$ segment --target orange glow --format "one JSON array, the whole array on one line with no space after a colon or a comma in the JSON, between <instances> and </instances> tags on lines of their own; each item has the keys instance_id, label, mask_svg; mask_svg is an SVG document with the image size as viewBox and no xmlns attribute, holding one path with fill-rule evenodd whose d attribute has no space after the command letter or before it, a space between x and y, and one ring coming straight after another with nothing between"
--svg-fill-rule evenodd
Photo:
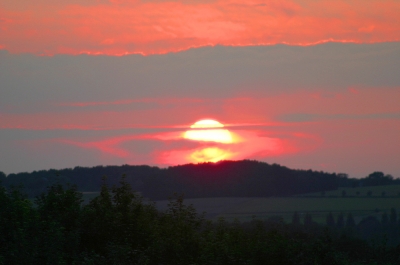
<instances>
[{"instance_id":1,"label":"orange glow","mask_svg":"<svg viewBox=\"0 0 400 265\"><path fill-rule=\"evenodd\" d=\"M310 151L320 144L317 139L311 135L306 138L303 136L301 137L296 134L289 134L284 136L285 139L281 139L277 137L267 137L261 131L253 130L239 130L234 133L241 139L228 144L212 142L214 143L203 143L199 142L199 146L194 148L164 151L157 155L159 158L158 162L164 164L173 164L171 165L190 163L217 162L223 160L237 160L253 158L277 157L283 155L292 154L306 149ZM306 147L300 146L299 142L303 143ZM272 131L270 134L273 135Z\"/></svg>"},{"instance_id":2,"label":"orange glow","mask_svg":"<svg viewBox=\"0 0 400 265\"><path fill-rule=\"evenodd\" d=\"M195 47L219 45L235 46L270 45L281 43L293 45L309 45L331 41L342 42L367 43L391 41L399 41L400 21L400 2L391 0L330 0L318 1L296 0L268 1L236 1L228 0L204 1L99 1L88 4L84 1L72 4L68 1L55 2L50 0L36 1L19 0L17 5L14 0L6 0L0 9L0 47L14 53L26 52L44 55L65 54L100 54L115 55L138 54L160 54L180 51Z\"/></svg>"},{"instance_id":3,"label":"orange glow","mask_svg":"<svg viewBox=\"0 0 400 265\"><path fill-rule=\"evenodd\" d=\"M205 148L197 150L190 155L189 161L194 162L200 163L205 162L217 162L222 160L226 160L230 158L231 158L232 154L228 151L217 147L207 147L209 148Z\"/></svg>"},{"instance_id":4,"label":"orange glow","mask_svg":"<svg viewBox=\"0 0 400 265\"><path fill-rule=\"evenodd\" d=\"M190 126L192 128L200 128L202 129L188 130L183 134L183 138L189 140L205 142L213 142L213 144L205 147L203 146L189 151L175 152L174 159L180 161L184 159L188 162L193 162L197 163L206 162L216 162L229 159L241 159L257 155L269 156L274 155L279 155L282 153L293 152L296 150L288 144L279 139L256 135L257 133L240 130L235 134L226 129L212 129L224 127L224 125L216 120L206 119L197 122Z\"/></svg>"}]
</instances>

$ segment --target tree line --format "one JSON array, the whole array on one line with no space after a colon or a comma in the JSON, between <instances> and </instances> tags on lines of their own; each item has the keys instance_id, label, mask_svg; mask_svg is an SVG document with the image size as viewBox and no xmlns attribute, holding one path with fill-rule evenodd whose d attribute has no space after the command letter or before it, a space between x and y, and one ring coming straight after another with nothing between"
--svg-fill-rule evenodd
<instances>
[{"instance_id":1,"label":"tree line","mask_svg":"<svg viewBox=\"0 0 400 265\"><path fill-rule=\"evenodd\" d=\"M340 220L334 221L332 226L323 226L313 223L311 215L307 215L303 223L295 213L292 224L286 224L276 219L270 219L265 221L253 220L244 224L237 221L229 223L221 219L215 222L208 221L190 205L185 205L182 195L175 195L170 201L168 209L160 213L152 203L145 202L136 194L124 176L119 183L110 187L103 178L100 194L88 203L83 205L82 193L78 192L77 186L51 185L33 200L29 199L20 189L0 187L0 264L173 264L297 264L334 264L338 265L377 264L384 265L399 264L400 248L388 245L385 240L377 239L365 240L352 233L349 226L339 227Z\"/></svg>"},{"instance_id":2,"label":"tree line","mask_svg":"<svg viewBox=\"0 0 400 265\"><path fill-rule=\"evenodd\" d=\"M163 200L175 192L184 193L186 198L215 197L255 197L288 196L305 193L335 190L341 187L350 187L388 185L395 185L400 184L400 179L396 179L381 172L375 172L361 179L349 178L347 174L341 173L328 173L320 171L290 169L281 165L247 160L240 161L222 161L218 163L189 164L164 168L153 167L144 165L138 166L125 165L117 166L76 167L72 169L57 170L53 169L6 175L0 171L0 181L7 187L16 186L22 184L26 193L31 197L36 196L46 190L47 186L57 183L65 184L70 183L75 184L80 191L98 191L101 184L101 177L107 175L110 186L118 183L119 177L123 174L127 175L126 180L136 191L140 191L143 196L155 200Z\"/></svg>"}]
</instances>

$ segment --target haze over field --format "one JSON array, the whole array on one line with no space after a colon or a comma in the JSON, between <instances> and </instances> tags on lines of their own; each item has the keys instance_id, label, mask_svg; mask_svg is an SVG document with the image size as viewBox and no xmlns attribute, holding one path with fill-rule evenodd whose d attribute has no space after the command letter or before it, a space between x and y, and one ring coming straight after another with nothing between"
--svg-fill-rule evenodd
<instances>
[{"instance_id":1,"label":"haze over field","mask_svg":"<svg viewBox=\"0 0 400 265\"><path fill-rule=\"evenodd\" d=\"M55 1L45 0L38 2L4 0L0 7L0 171L7 173L54 168L119 164L145 164L163 166L221 160L255 159L296 168L348 173L352 177L364 177L374 171L381 171L400 178L400 76L398 72L400 62L399 21L400 3L396 1L309 1L303 0L281 1L234 1L230 0L208 1ZM223 124L217 128L230 136L222 141L203 137L187 138L191 125L202 119L212 119Z\"/></svg>"}]
</instances>

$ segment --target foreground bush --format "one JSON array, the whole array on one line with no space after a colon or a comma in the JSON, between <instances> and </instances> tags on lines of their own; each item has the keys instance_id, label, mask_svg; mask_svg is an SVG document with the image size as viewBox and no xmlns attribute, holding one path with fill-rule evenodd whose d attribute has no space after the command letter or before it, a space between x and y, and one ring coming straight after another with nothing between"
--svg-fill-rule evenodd
<instances>
[{"instance_id":1,"label":"foreground bush","mask_svg":"<svg viewBox=\"0 0 400 265\"><path fill-rule=\"evenodd\" d=\"M400 248L388 248L383 244L372 245L360 239L355 239L344 234L338 236L328 229L319 226L305 227L298 225L288 225L281 222L263 222L255 220L251 222L242 224L238 222L228 223L222 219L213 223L204 219L202 215L197 214L193 207L184 205L182 196L176 196L170 202L168 210L164 212L158 212L153 204L143 202L141 198L134 193L123 177L119 185L110 188L103 183L100 195L87 204L83 205L82 194L73 186L53 185L31 203L18 189L7 190L0 187L0 264L229 264L297 264L399 264Z\"/></svg>"}]
</instances>

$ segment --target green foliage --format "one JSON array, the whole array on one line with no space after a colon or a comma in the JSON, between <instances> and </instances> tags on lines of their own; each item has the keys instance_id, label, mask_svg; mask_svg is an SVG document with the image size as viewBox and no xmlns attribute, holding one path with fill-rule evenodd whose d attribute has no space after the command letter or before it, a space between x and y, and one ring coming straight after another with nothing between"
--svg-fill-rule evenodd
<instances>
[{"instance_id":1,"label":"green foliage","mask_svg":"<svg viewBox=\"0 0 400 265\"><path fill-rule=\"evenodd\" d=\"M0 248L2 252L0 255L5 265L6 264L12 264L18 261L29 263L31 260L26 251L32 250L34 246L30 239L34 233L35 229L33 220L35 220L36 216L31 203L24 194L21 193L19 188L14 188L7 190L1 186L0 191Z\"/></svg>"},{"instance_id":2,"label":"green foliage","mask_svg":"<svg viewBox=\"0 0 400 265\"><path fill-rule=\"evenodd\" d=\"M43 220L57 222L67 231L75 229L78 225L79 220L80 216L82 199L82 194L78 192L76 186L68 186L65 189L61 184L57 184L49 187L46 193L43 193L35 199L35 203L37 206L37 210L42 219Z\"/></svg>"},{"instance_id":3,"label":"green foliage","mask_svg":"<svg viewBox=\"0 0 400 265\"><path fill-rule=\"evenodd\" d=\"M171 200L165 212L158 212L153 204L145 201L132 190L124 175L118 185L108 186L104 177L100 194L86 205L82 205L82 195L75 186L53 185L35 199L34 204L17 188L11 189L0 188L0 264L147 264L151 265L166 264L292 264L300 265L313 264L398 264L399 250L391 247L386 242L372 246L362 239L354 239L346 229L351 225L346 225L339 234L335 228L324 229L313 222L310 214L306 214L305 225L300 224L299 215L295 215L293 224L286 224L276 218L263 221L255 219L248 223L228 222L222 218L215 222L205 220L203 214L199 215L193 206L184 204L183 195L175 195ZM377 220L364 220L363 225L368 228L382 228ZM397 229L392 221L388 221L386 229Z\"/></svg>"},{"instance_id":4,"label":"green foliage","mask_svg":"<svg viewBox=\"0 0 400 265\"><path fill-rule=\"evenodd\" d=\"M153 224L152 230L153 234L153 240L148 251L147 256L154 260L156 264L164 263L169 264L190 264L195 262L194 258L199 255L200 245L200 230L205 222L203 216L197 214L193 206L186 206L183 202L183 195L179 195L175 194L173 198L170 199L169 207L164 213L160 213L157 219Z\"/></svg>"},{"instance_id":5,"label":"green foliage","mask_svg":"<svg viewBox=\"0 0 400 265\"><path fill-rule=\"evenodd\" d=\"M94 253L93 255L101 257L106 261L117 261L121 264L129 263L130 260L140 259L143 251L148 243L151 234L152 224L156 221L157 213L153 205L149 204L143 204L141 198L135 195L132 191L124 176L117 187L115 184L110 190L105 182L106 180L104 177L100 195L83 208L82 227L82 247L86 253Z\"/></svg>"}]
</instances>

